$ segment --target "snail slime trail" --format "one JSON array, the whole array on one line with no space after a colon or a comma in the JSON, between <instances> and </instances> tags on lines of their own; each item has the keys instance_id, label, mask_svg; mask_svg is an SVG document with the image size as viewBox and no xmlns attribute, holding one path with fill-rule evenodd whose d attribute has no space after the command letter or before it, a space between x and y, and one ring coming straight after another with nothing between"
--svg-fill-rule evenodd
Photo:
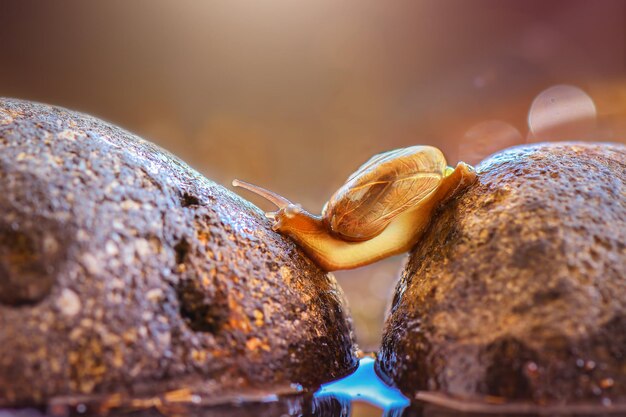
<instances>
[{"instance_id":1,"label":"snail slime trail","mask_svg":"<svg viewBox=\"0 0 626 417\"><path fill-rule=\"evenodd\" d=\"M349 177L324 206L321 215L314 215L276 193L240 180L233 180L233 186L244 188L261 196L277 206L278 211L265 213L273 222L272 229L291 238L322 268L327 271L356 268L407 251L417 243L430 221L436 207L449 198L459 193L476 180L476 171L466 163L459 162L455 168L449 167L441 151L432 146L411 146L382 153L374 156Z\"/></svg>"}]
</instances>

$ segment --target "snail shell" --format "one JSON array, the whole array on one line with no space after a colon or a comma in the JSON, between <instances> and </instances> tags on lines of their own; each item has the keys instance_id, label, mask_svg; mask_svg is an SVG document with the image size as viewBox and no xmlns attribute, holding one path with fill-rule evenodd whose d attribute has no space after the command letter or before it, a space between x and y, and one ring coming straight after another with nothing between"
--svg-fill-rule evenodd
<instances>
[{"instance_id":1,"label":"snail shell","mask_svg":"<svg viewBox=\"0 0 626 417\"><path fill-rule=\"evenodd\" d=\"M349 177L345 184L339 188L322 209L322 218L332 232L346 240L355 241L367 240L381 233L393 219L409 208L414 207L436 190L446 173L447 165L443 154L439 149L429 146L413 146L382 153L374 156Z\"/></svg>"}]
</instances>

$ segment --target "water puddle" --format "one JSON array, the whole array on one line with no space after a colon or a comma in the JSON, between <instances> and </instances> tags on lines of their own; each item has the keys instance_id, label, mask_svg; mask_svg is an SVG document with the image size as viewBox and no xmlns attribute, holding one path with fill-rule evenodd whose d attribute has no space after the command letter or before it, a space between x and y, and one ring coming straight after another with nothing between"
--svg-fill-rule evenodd
<instances>
[{"instance_id":1,"label":"water puddle","mask_svg":"<svg viewBox=\"0 0 626 417\"><path fill-rule=\"evenodd\" d=\"M370 357L365 357L360 360L359 368L352 374L340 380L325 384L314 394L314 399L319 401L328 398L336 398L347 402L358 401L363 401L375 406L387 413L392 411L396 414L410 405L409 399L396 389L388 386L378 378L374 369L374 358Z\"/></svg>"}]
</instances>

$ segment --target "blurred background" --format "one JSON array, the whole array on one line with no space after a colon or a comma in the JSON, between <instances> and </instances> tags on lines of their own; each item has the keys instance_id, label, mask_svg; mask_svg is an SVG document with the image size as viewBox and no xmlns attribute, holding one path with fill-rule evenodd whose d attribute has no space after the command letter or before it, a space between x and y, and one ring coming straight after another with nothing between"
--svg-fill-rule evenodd
<instances>
[{"instance_id":1,"label":"blurred background","mask_svg":"<svg viewBox=\"0 0 626 417\"><path fill-rule=\"evenodd\" d=\"M549 140L595 140L623 142L626 135L626 1L515 1L477 0L383 1L361 0L170 1L156 0L80 2L0 1L0 96L23 98L68 107L108 120L168 149L213 180L229 188L232 178L242 178L276 191L318 213L327 199L359 165L377 152L417 144L432 144L443 150L452 166L460 159L475 164L493 152L513 145ZM365 268L336 273L350 301L360 345L369 351L377 348L386 307L404 259L404 255ZM242 195L267 210L270 206L244 191Z\"/></svg>"}]
</instances>

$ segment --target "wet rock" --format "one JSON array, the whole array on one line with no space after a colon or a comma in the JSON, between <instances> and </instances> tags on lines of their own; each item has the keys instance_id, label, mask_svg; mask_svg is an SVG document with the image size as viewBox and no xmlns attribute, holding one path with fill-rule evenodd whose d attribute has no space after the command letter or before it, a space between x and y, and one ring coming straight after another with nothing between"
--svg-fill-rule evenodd
<instances>
[{"instance_id":1,"label":"wet rock","mask_svg":"<svg viewBox=\"0 0 626 417\"><path fill-rule=\"evenodd\" d=\"M342 294L333 276L320 271L292 242L273 232L260 210L200 175L178 159L150 143L95 118L54 107L9 99L0 99L0 406L43 403L55 396L122 392L143 395L186 387L209 396L256 386L267 390L297 382L308 388L345 374L356 365L351 328Z\"/></svg>"},{"instance_id":2,"label":"wet rock","mask_svg":"<svg viewBox=\"0 0 626 417\"><path fill-rule=\"evenodd\" d=\"M493 156L479 165L479 181L464 194L443 207L421 243L415 248L397 286L390 314L387 319L377 370L413 398L418 390L441 392L460 398L483 400L486 396L534 402L591 402L605 405L626 401L626 147L615 144L541 144L509 149Z\"/></svg>"}]
</instances>

